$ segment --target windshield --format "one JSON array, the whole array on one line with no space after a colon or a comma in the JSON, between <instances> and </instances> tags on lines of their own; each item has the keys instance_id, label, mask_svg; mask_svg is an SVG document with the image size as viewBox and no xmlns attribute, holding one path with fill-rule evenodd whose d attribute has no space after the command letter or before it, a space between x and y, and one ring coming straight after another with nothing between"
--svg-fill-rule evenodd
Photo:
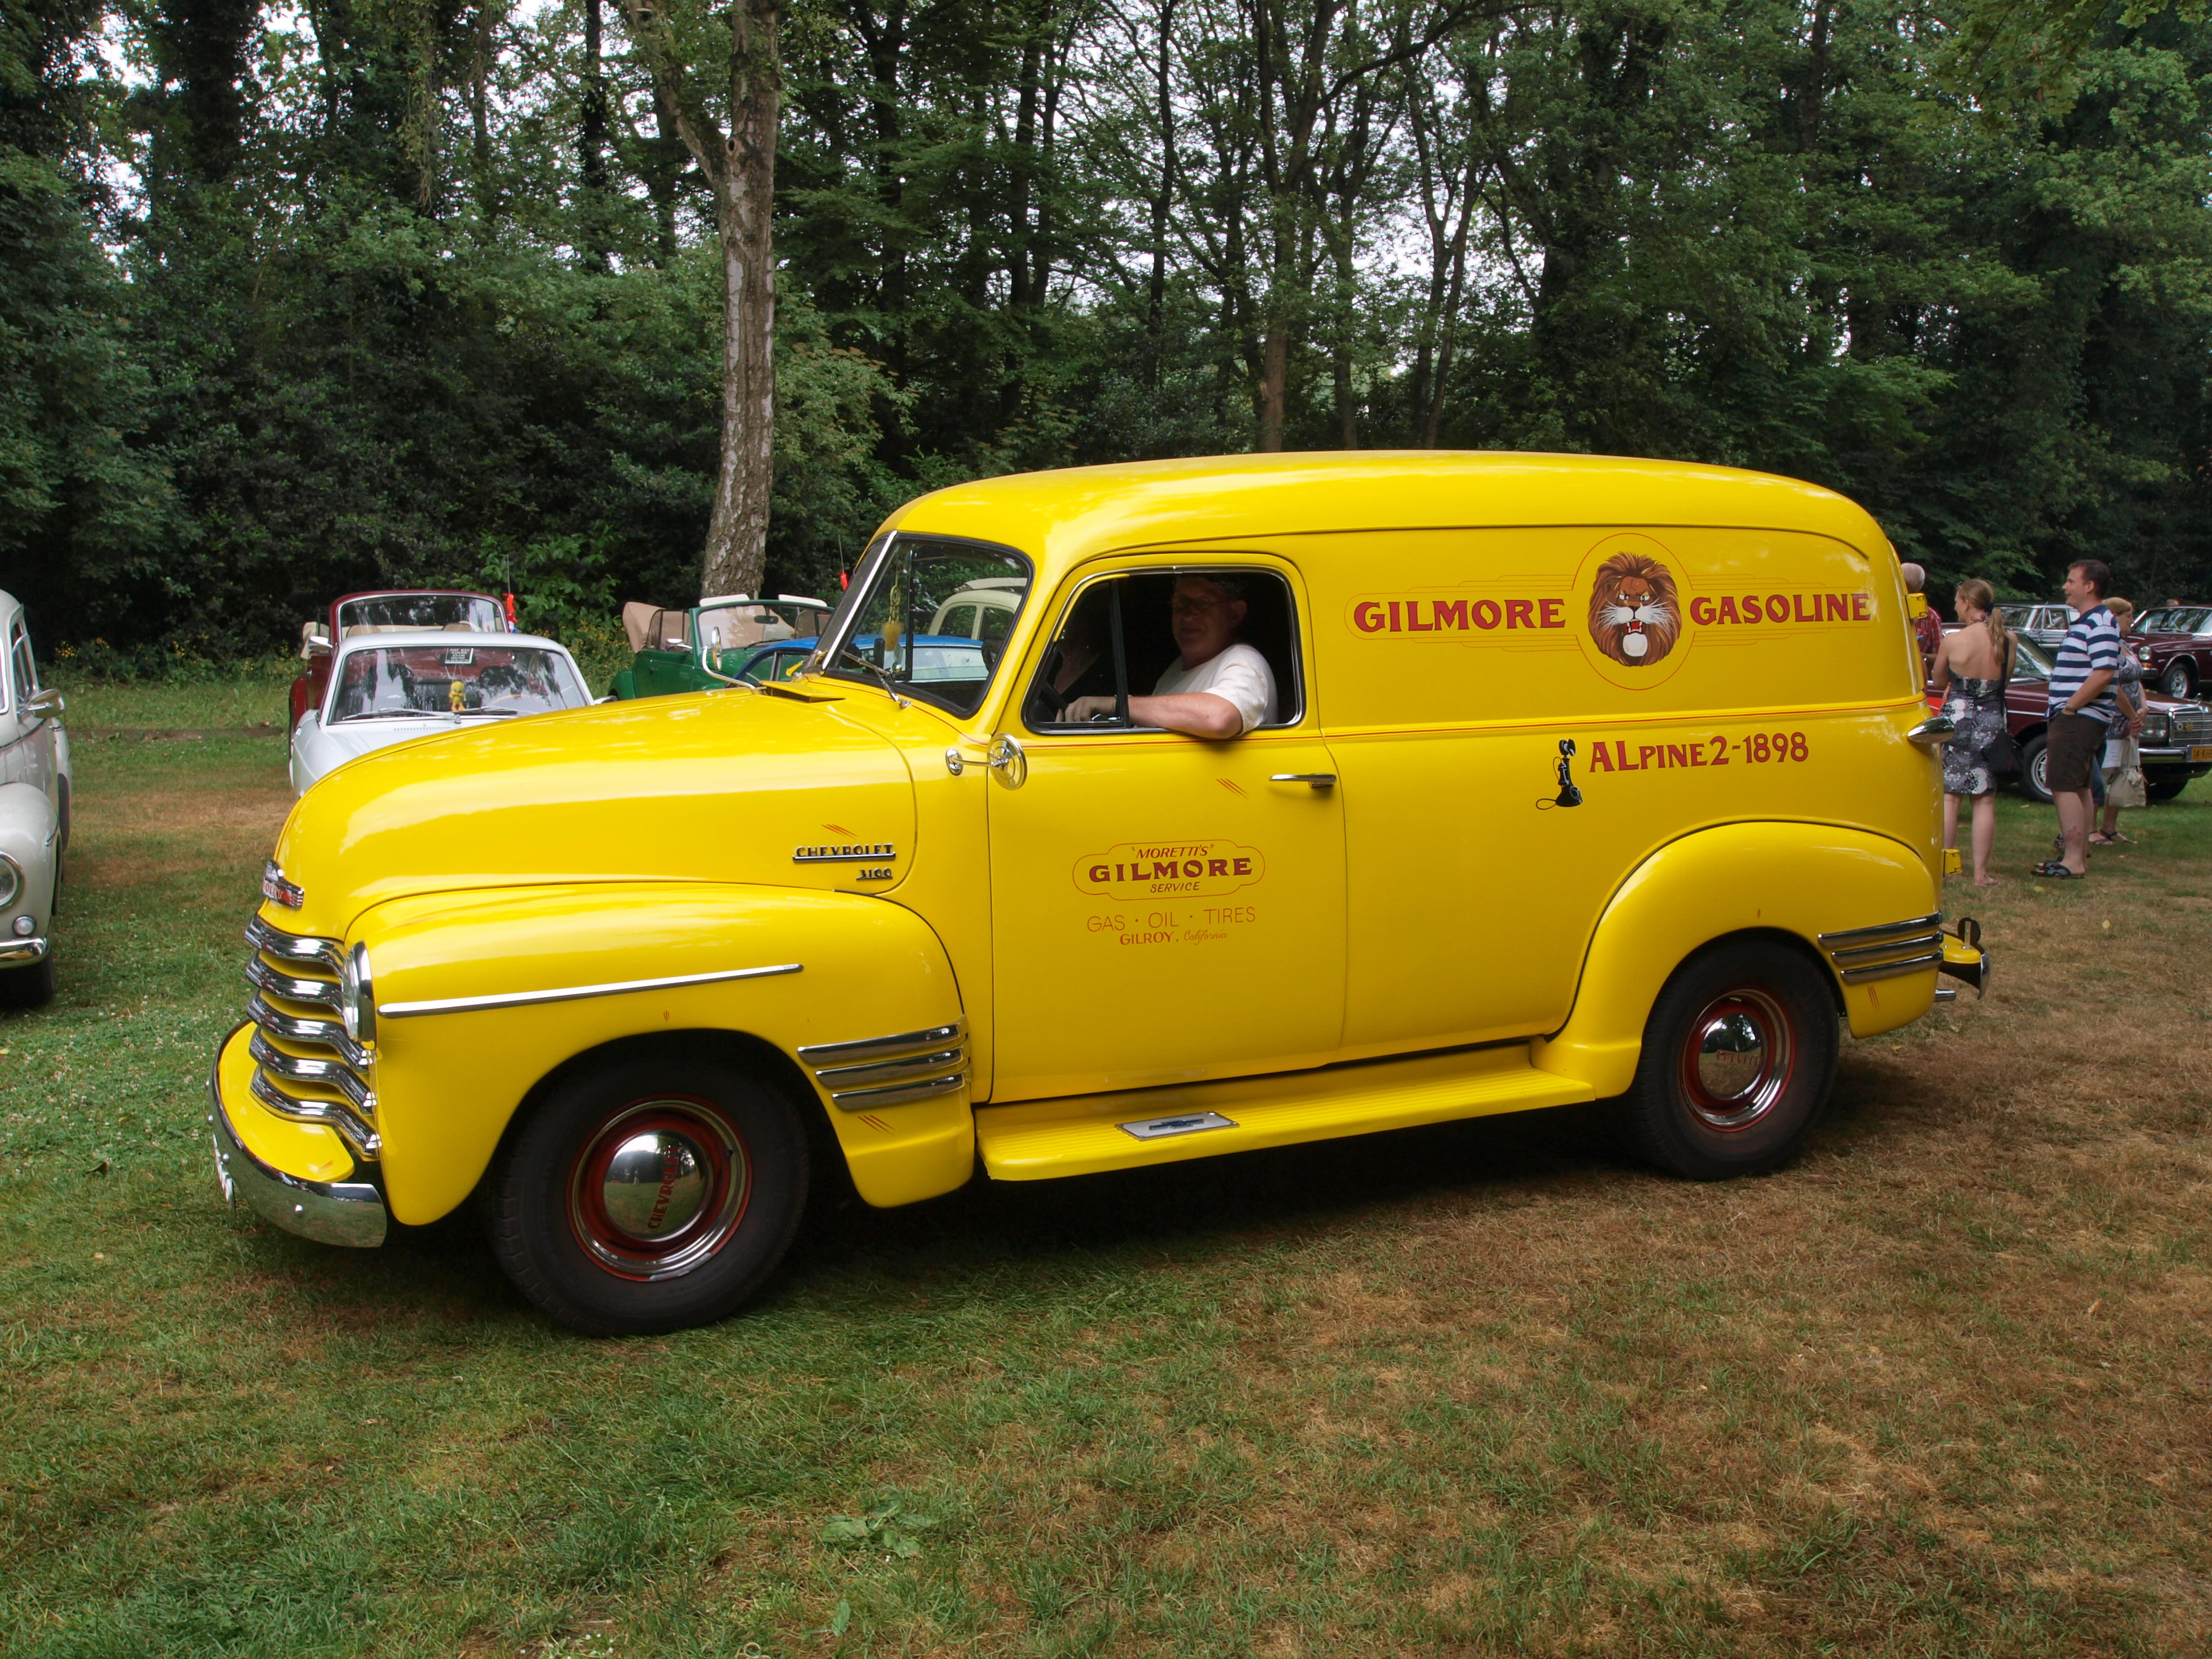
<instances>
[{"instance_id":1,"label":"windshield","mask_svg":"<svg viewBox=\"0 0 2212 1659\"><path fill-rule=\"evenodd\" d=\"M333 692L331 722L412 716L500 718L579 707L590 700L567 659L545 648L469 645L419 645L358 649L346 654Z\"/></svg>"},{"instance_id":2,"label":"windshield","mask_svg":"<svg viewBox=\"0 0 2212 1659\"><path fill-rule=\"evenodd\" d=\"M2014 659L2014 678L2049 679L2052 671L2051 660L2039 646L2024 636L2014 635L2016 649Z\"/></svg>"},{"instance_id":3,"label":"windshield","mask_svg":"<svg viewBox=\"0 0 2212 1659\"><path fill-rule=\"evenodd\" d=\"M809 663L809 670L866 683L885 683L963 716L979 707L1026 594L1031 574L1028 562L1015 552L978 543L902 533L868 562L823 635L823 644ZM951 610L972 602L978 589L990 592L994 615L980 638L934 629L951 621Z\"/></svg>"},{"instance_id":4,"label":"windshield","mask_svg":"<svg viewBox=\"0 0 2212 1659\"><path fill-rule=\"evenodd\" d=\"M509 631L499 602L480 594L414 592L377 595L344 601L339 605L337 618L341 638L357 632L440 629L495 633Z\"/></svg>"},{"instance_id":5,"label":"windshield","mask_svg":"<svg viewBox=\"0 0 2212 1659\"><path fill-rule=\"evenodd\" d=\"M2192 635L2205 631L2209 621L2212 621L2212 609L2193 608L2158 612L2148 620L2141 631Z\"/></svg>"}]
</instances>

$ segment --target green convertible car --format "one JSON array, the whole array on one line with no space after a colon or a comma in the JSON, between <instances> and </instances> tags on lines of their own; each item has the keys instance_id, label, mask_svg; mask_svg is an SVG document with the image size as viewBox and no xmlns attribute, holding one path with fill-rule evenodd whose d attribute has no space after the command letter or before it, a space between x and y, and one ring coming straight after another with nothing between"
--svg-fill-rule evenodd
<instances>
[{"instance_id":1,"label":"green convertible car","mask_svg":"<svg viewBox=\"0 0 2212 1659\"><path fill-rule=\"evenodd\" d=\"M625 699L705 690L745 679L747 666L765 646L814 634L830 607L821 599L782 594L771 602L735 595L710 599L688 609L661 608L635 602L624 607L623 622L634 653L632 665L616 673L610 688L613 697Z\"/></svg>"}]
</instances>

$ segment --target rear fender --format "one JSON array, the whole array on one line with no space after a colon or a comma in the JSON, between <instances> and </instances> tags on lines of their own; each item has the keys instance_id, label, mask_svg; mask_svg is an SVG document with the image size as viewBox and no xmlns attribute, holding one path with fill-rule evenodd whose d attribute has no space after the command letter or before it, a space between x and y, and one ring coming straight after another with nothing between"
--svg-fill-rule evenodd
<instances>
[{"instance_id":1,"label":"rear fender","mask_svg":"<svg viewBox=\"0 0 2212 1659\"><path fill-rule=\"evenodd\" d=\"M375 1089L385 1185L395 1219L422 1225L459 1206L481 1178L510 1121L541 1080L612 1045L678 1034L730 1033L773 1050L779 1061L765 1082L814 1100L827 1116L860 1195L876 1206L910 1202L959 1187L973 1172L973 1128L968 1089L860 1111L836 1109L799 1054L801 1049L960 1024L959 991L936 934L909 910L872 896L663 882L535 887L393 901L363 914L346 944L368 946L377 1012Z\"/></svg>"},{"instance_id":2,"label":"rear fender","mask_svg":"<svg viewBox=\"0 0 2212 1659\"><path fill-rule=\"evenodd\" d=\"M1589 1083L1601 1098L1624 1092L1634 1079L1646 1019L1668 976L1695 950L1734 933L1780 933L1801 941L1827 973L1854 1036L1864 1037L1911 1023L1932 1007L1937 969L1845 987L1818 936L1902 921L1936 912L1940 896L1922 856L1899 842L1864 831L1810 824L1767 823L1729 825L1692 833L1656 851L1619 888L1596 927L1569 1020L1557 1034L1531 1045L1539 1068Z\"/></svg>"}]
</instances>

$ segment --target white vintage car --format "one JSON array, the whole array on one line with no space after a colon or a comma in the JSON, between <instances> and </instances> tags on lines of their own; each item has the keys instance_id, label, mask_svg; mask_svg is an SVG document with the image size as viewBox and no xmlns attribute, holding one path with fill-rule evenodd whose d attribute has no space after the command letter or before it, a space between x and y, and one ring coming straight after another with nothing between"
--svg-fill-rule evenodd
<instances>
[{"instance_id":1,"label":"white vintage car","mask_svg":"<svg viewBox=\"0 0 2212 1659\"><path fill-rule=\"evenodd\" d=\"M56 986L52 922L70 824L70 763L60 693L40 688L24 610L11 595L0 591L0 640L4 640L5 662L0 665L0 1006L37 1006L52 1000Z\"/></svg>"},{"instance_id":2,"label":"white vintage car","mask_svg":"<svg viewBox=\"0 0 2212 1659\"><path fill-rule=\"evenodd\" d=\"M492 635L450 629L368 634L340 641L319 706L307 710L293 730L289 772L295 793L303 793L329 771L362 755L410 740L531 714L581 707L592 702L582 674L568 649L550 639L525 635Z\"/></svg>"}]
</instances>

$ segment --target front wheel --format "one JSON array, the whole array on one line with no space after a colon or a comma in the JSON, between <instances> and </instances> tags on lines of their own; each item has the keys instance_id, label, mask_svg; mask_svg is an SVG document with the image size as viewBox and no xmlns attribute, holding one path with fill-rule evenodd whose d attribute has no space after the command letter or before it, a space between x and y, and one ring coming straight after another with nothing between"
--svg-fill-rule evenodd
<instances>
[{"instance_id":1,"label":"front wheel","mask_svg":"<svg viewBox=\"0 0 2212 1659\"><path fill-rule=\"evenodd\" d=\"M798 1114L781 1095L718 1059L674 1049L622 1061L559 1085L514 1138L486 1191L488 1231L495 1255L523 1294L557 1322L591 1335L663 1333L728 1316L750 1298L783 1259L802 1217L810 1181L808 1139Z\"/></svg>"},{"instance_id":2,"label":"front wheel","mask_svg":"<svg viewBox=\"0 0 2212 1659\"><path fill-rule=\"evenodd\" d=\"M2146 769L2145 784L2147 800L2153 804L2164 803L2178 798L2187 787L2193 775L2190 770L2181 768Z\"/></svg>"},{"instance_id":3,"label":"front wheel","mask_svg":"<svg viewBox=\"0 0 2212 1659\"><path fill-rule=\"evenodd\" d=\"M1802 953L1774 941L1750 939L1715 945L1692 957L1671 976L1648 1018L1637 1076L1626 1102L1632 1138L1646 1160L1689 1179L1712 1180L1769 1170L1793 1158L1825 1106L1835 1072L1838 1044L1837 1012L1825 974Z\"/></svg>"},{"instance_id":4,"label":"front wheel","mask_svg":"<svg viewBox=\"0 0 2212 1659\"><path fill-rule=\"evenodd\" d=\"M47 956L34 964L0 971L0 1007L28 1009L46 1006L52 1001L58 988L54 953L50 946Z\"/></svg>"},{"instance_id":5,"label":"front wheel","mask_svg":"<svg viewBox=\"0 0 2212 1659\"><path fill-rule=\"evenodd\" d=\"M2160 682L2161 688L2169 696L2185 699L2191 696L2194 687L2193 665L2187 657L2175 659L2167 667Z\"/></svg>"},{"instance_id":6,"label":"front wheel","mask_svg":"<svg viewBox=\"0 0 2212 1659\"><path fill-rule=\"evenodd\" d=\"M2027 799L2039 805L2049 805L2054 801L2048 785L2047 738L2040 733L2020 746L2021 762L2019 781L2021 792Z\"/></svg>"}]
</instances>

